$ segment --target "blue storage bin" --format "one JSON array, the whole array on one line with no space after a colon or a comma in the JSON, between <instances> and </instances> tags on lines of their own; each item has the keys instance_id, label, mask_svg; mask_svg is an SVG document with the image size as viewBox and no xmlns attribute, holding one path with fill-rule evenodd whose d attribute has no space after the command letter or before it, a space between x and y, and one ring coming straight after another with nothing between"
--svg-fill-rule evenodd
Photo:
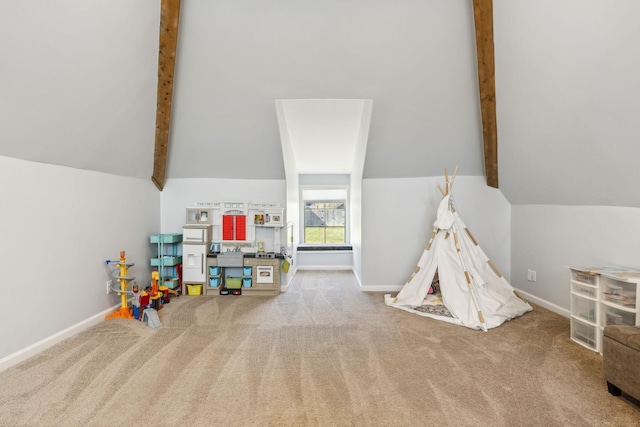
<instances>
[{"instance_id":1,"label":"blue storage bin","mask_svg":"<svg viewBox=\"0 0 640 427\"><path fill-rule=\"evenodd\" d=\"M210 266L209 269L209 274L213 276L221 274L218 266Z\"/></svg>"},{"instance_id":2,"label":"blue storage bin","mask_svg":"<svg viewBox=\"0 0 640 427\"><path fill-rule=\"evenodd\" d=\"M252 279L250 278L243 278L243 287L248 288L252 286Z\"/></svg>"},{"instance_id":3,"label":"blue storage bin","mask_svg":"<svg viewBox=\"0 0 640 427\"><path fill-rule=\"evenodd\" d=\"M250 266L245 266L243 269L243 275L246 276L251 276L252 274L252 267Z\"/></svg>"},{"instance_id":4,"label":"blue storage bin","mask_svg":"<svg viewBox=\"0 0 640 427\"><path fill-rule=\"evenodd\" d=\"M211 277L209 280L209 286L212 287L219 287L220 282L220 278L218 277Z\"/></svg>"}]
</instances>

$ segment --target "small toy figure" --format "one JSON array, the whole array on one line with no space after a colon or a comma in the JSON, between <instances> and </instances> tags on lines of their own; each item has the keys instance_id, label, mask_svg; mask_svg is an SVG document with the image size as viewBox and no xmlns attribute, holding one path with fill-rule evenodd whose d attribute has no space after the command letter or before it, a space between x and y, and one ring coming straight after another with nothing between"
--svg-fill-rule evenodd
<instances>
[{"instance_id":1,"label":"small toy figure","mask_svg":"<svg viewBox=\"0 0 640 427\"><path fill-rule=\"evenodd\" d=\"M158 291L158 282L160 278L159 272L157 270L153 270L151 277L152 281L152 290L151 295L154 296Z\"/></svg>"},{"instance_id":2,"label":"small toy figure","mask_svg":"<svg viewBox=\"0 0 640 427\"><path fill-rule=\"evenodd\" d=\"M152 285L149 293L152 304L152 307L159 311L163 303L162 299L163 295L160 291L158 283L160 278L159 272L157 270L153 270L151 278L152 278Z\"/></svg>"},{"instance_id":3,"label":"small toy figure","mask_svg":"<svg viewBox=\"0 0 640 427\"><path fill-rule=\"evenodd\" d=\"M139 291L138 285L134 285L132 290L133 298L131 303L132 305L132 313L135 319L139 321L140 315L140 299L141 295Z\"/></svg>"}]
</instances>

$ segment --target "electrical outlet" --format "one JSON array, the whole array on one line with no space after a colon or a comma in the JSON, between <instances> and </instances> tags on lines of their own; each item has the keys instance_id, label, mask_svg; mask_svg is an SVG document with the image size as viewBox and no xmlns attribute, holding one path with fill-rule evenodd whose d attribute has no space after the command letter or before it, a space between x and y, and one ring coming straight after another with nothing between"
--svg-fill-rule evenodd
<instances>
[{"instance_id":1,"label":"electrical outlet","mask_svg":"<svg viewBox=\"0 0 640 427\"><path fill-rule=\"evenodd\" d=\"M109 280L106 282L107 286L107 294L111 294L113 292L112 285L112 280Z\"/></svg>"}]
</instances>

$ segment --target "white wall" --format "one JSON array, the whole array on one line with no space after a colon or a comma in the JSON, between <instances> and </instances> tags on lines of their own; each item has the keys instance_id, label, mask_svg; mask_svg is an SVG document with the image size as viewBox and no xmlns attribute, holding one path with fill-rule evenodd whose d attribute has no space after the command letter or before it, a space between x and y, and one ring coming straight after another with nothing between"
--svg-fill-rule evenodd
<instances>
[{"instance_id":1,"label":"white wall","mask_svg":"<svg viewBox=\"0 0 640 427\"><path fill-rule=\"evenodd\" d=\"M512 284L516 287L556 306L561 311L569 312L570 307L569 272L565 266L618 265L640 268L640 208L588 206L521 205L512 207ZM533 283L526 280L527 268L536 271L537 281Z\"/></svg>"},{"instance_id":2,"label":"white wall","mask_svg":"<svg viewBox=\"0 0 640 427\"><path fill-rule=\"evenodd\" d=\"M345 269L352 270L354 265L353 258L353 252L349 250L350 251L297 251L297 269L316 270L343 270Z\"/></svg>"},{"instance_id":3,"label":"white wall","mask_svg":"<svg viewBox=\"0 0 640 427\"><path fill-rule=\"evenodd\" d=\"M103 261L116 258L120 250L127 250L127 260L136 263L132 271L141 282L149 281L148 258L154 254L147 236L159 232L181 232L186 208L196 202L231 200L247 200L258 203L286 203L286 185L283 180L170 179L160 194L150 181L0 157L0 200L2 204L0 231L5 244L0 246L0 257L3 261L3 295L8 302L0 312L2 325L21 325L17 328L0 328L0 368L12 360L92 321L99 321L119 303L118 296L105 294L106 272ZM510 206L500 191L486 186L483 177L458 176L454 184L453 196L460 215L483 249L513 286L545 302L559 313L569 309L569 286L566 265L594 265L613 264L640 267L637 255L640 251L640 208L530 205ZM362 290L394 291L400 289L413 270L428 240L441 196L436 185L443 185L443 177L399 179L364 179L362 189ZM526 282L526 269L537 271L537 283Z\"/></svg>"},{"instance_id":4,"label":"white wall","mask_svg":"<svg viewBox=\"0 0 640 427\"><path fill-rule=\"evenodd\" d=\"M361 124L359 131L354 157L354 162L351 173L350 194L350 240L353 250L353 269L359 283L362 287L362 217L363 213L362 198L362 189L363 185L362 180L367 149L373 104L373 100L366 100L364 103Z\"/></svg>"},{"instance_id":5,"label":"white wall","mask_svg":"<svg viewBox=\"0 0 640 427\"><path fill-rule=\"evenodd\" d=\"M361 177L355 178L352 176L349 194L350 198L350 243L352 246L352 252L351 261L353 266L353 270L359 284L362 286L362 227L363 227L362 220L363 213L362 198L362 188L363 186Z\"/></svg>"},{"instance_id":6,"label":"white wall","mask_svg":"<svg viewBox=\"0 0 640 427\"><path fill-rule=\"evenodd\" d=\"M444 177L435 178L382 179L367 179L363 180L362 209L362 290L382 290L400 289L413 271L431 234L437 206L442 197L436 185L444 186ZM452 192L460 216L485 252L508 281L510 276L510 242L510 206L500 191L485 185L484 177L472 177L458 176L455 181Z\"/></svg>"},{"instance_id":7,"label":"white wall","mask_svg":"<svg viewBox=\"0 0 640 427\"><path fill-rule=\"evenodd\" d=\"M196 202L231 200L247 200L258 203L286 203L286 183L277 180L169 179L162 194L148 181L0 157L0 200L2 204L0 231L5 244L0 246L0 257L3 261L3 295L8 302L0 312L2 325L21 325L17 328L0 327L0 369L8 360L44 344L48 341L91 320L101 320L119 301L118 296L105 294L106 273L103 261L116 258L120 250L127 250L127 260L137 263L132 272L143 282L149 280L148 258L154 254L147 236L159 232L181 232L186 208ZM612 264L640 267L637 255L640 251L640 208L578 207L535 205L510 206L500 191L486 186L483 177L458 176L454 184L453 196L460 215L483 249L513 286L544 301L561 312L569 310L568 264L578 266ZM362 290L397 291L410 275L430 235L440 197L437 185L443 185L444 177L398 179L364 179L362 189ZM537 283L526 282L526 269L537 271Z\"/></svg>"},{"instance_id":8,"label":"white wall","mask_svg":"<svg viewBox=\"0 0 640 427\"><path fill-rule=\"evenodd\" d=\"M120 300L115 293L106 295L106 282L109 278L105 265L106 259L117 259L121 249L126 251L127 260L136 264L131 271L141 284L150 280L149 258L152 254L148 235L159 232L159 193L149 179L126 178L102 173L0 157L0 224L2 272L2 297L4 302L0 314L0 370L9 360L16 360L31 347L47 346L53 337L75 328L92 318L101 320Z\"/></svg>"},{"instance_id":9,"label":"white wall","mask_svg":"<svg viewBox=\"0 0 640 427\"><path fill-rule=\"evenodd\" d=\"M292 246L291 250L287 254L287 259L290 264L290 268L287 274L287 287L295 274L297 267L297 252L295 249L300 241L300 216L296 213L300 210L299 177L296 162L291 143L282 100L275 100L276 108L285 173L286 183L286 187L285 191L286 195L285 216L287 223L287 227L291 227L290 234L292 240L287 242L287 247Z\"/></svg>"},{"instance_id":10,"label":"white wall","mask_svg":"<svg viewBox=\"0 0 640 427\"><path fill-rule=\"evenodd\" d=\"M283 207L287 206L285 180L250 180L206 178L187 178L183 179L168 179L161 194L161 228L163 233L182 233L182 227L185 223L185 209L199 202L242 201L248 201L254 203L278 203ZM281 234L281 241L285 242L286 234ZM283 233L287 231L283 228Z\"/></svg>"},{"instance_id":11,"label":"white wall","mask_svg":"<svg viewBox=\"0 0 640 427\"><path fill-rule=\"evenodd\" d=\"M441 197L436 185L444 185L444 177L431 178L389 179L362 180L362 271L361 284L364 290L386 290L399 289L413 270L431 232L437 206ZM211 202L227 200L247 200L258 203L277 203L286 204L285 181L276 180L175 179L174 179L169 179L161 195L161 222L162 233L180 232L184 221L184 209L196 202ZM463 219L487 254L508 280L510 272L510 206L498 190L486 186L483 177L472 177L458 176L454 184L453 193L457 207ZM281 236L284 243L286 233Z\"/></svg>"},{"instance_id":12,"label":"white wall","mask_svg":"<svg viewBox=\"0 0 640 427\"><path fill-rule=\"evenodd\" d=\"M300 204L298 186L298 175L293 173L291 177L287 173L286 190L286 196L287 200L285 212L285 217L287 221L287 225L292 227L293 242L292 243L294 249L300 243L300 236L299 232L300 224L300 216L295 214L299 211ZM295 249L287 253L287 258L290 263L290 269L287 275L287 286L289 285L296 271L298 262L297 259L297 252ZM288 237L285 231L285 239Z\"/></svg>"}]
</instances>

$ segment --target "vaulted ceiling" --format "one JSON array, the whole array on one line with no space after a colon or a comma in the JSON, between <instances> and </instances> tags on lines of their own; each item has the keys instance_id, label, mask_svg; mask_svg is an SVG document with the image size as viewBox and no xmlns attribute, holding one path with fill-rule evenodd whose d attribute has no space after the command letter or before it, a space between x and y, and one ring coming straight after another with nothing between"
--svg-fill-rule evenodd
<instances>
[{"instance_id":1,"label":"vaulted ceiling","mask_svg":"<svg viewBox=\"0 0 640 427\"><path fill-rule=\"evenodd\" d=\"M453 7L445 2L434 3L415 1L399 7L391 2L309 2L286 1L275 5L263 2L182 2L168 177L206 176L234 178L284 178L274 99L373 99L373 109L364 176L380 178L433 175L442 174L443 165L459 164L465 174L483 174L481 131L472 7L462 2ZM192 153L209 153L197 157Z\"/></svg>"},{"instance_id":2,"label":"vaulted ceiling","mask_svg":"<svg viewBox=\"0 0 640 427\"><path fill-rule=\"evenodd\" d=\"M484 175L482 128L472 1L428 0L329 0L321 2L238 0L183 0L180 17L166 176L170 178L210 177L253 179L285 179L276 107L276 99L372 100L373 105L363 178L440 177L444 168L459 165L459 175ZM526 1L494 0L497 124L500 189L512 204L598 204L640 207L639 128L640 102L640 31L633 17L640 15L640 3L630 0L616 2L555 0ZM160 0L60 1L37 0L0 3L0 79L3 85L0 106L0 155L149 179L152 174L156 119Z\"/></svg>"}]
</instances>

